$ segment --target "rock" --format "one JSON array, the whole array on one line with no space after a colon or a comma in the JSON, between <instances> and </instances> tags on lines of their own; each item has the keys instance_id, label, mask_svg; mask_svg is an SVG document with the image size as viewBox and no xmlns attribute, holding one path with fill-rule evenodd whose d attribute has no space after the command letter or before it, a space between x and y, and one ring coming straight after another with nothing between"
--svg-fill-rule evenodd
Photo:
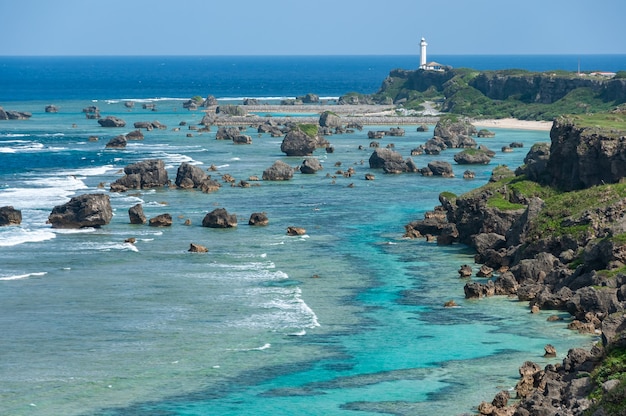
<instances>
[{"instance_id":1,"label":"rock","mask_svg":"<svg viewBox=\"0 0 626 416\"><path fill-rule=\"evenodd\" d=\"M117 180L111 184L111 191L116 192L123 192L129 189L145 189L161 187L167 185L168 181L168 177L164 162L158 159L152 159L125 166L124 170L125 176Z\"/></svg>"},{"instance_id":2,"label":"rock","mask_svg":"<svg viewBox=\"0 0 626 416\"><path fill-rule=\"evenodd\" d=\"M472 276L473 272L471 265L463 264L458 271L460 279L461 278L468 278Z\"/></svg>"},{"instance_id":3,"label":"rock","mask_svg":"<svg viewBox=\"0 0 626 416\"><path fill-rule=\"evenodd\" d=\"M428 163L428 169L433 175L437 176L450 177L448 178L454 177L454 173L451 164L447 162L443 161L434 161Z\"/></svg>"},{"instance_id":4,"label":"rock","mask_svg":"<svg viewBox=\"0 0 626 416\"><path fill-rule=\"evenodd\" d=\"M385 148L376 148L372 154L369 159L369 164L370 168L375 169L384 168L387 164L388 170L392 165L405 166L405 162L401 154L395 151Z\"/></svg>"},{"instance_id":5,"label":"rock","mask_svg":"<svg viewBox=\"0 0 626 416\"><path fill-rule=\"evenodd\" d=\"M416 131L419 132L425 132L429 131L429 129L428 125L424 124L420 124L422 125L418 126Z\"/></svg>"},{"instance_id":6,"label":"rock","mask_svg":"<svg viewBox=\"0 0 626 416\"><path fill-rule=\"evenodd\" d=\"M304 174L313 174L320 170L324 169L317 158L308 158L303 161L301 166L300 167L300 172Z\"/></svg>"},{"instance_id":7,"label":"rock","mask_svg":"<svg viewBox=\"0 0 626 416\"><path fill-rule=\"evenodd\" d=\"M464 170L463 177L465 179L474 179L475 177L475 172L474 172L470 170L466 170L465 172Z\"/></svg>"},{"instance_id":8,"label":"rock","mask_svg":"<svg viewBox=\"0 0 626 416\"><path fill-rule=\"evenodd\" d=\"M252 144L252 139L250 136L241 134L239 134L236 136L232 138L234 144Z\"/></svg>"},{"instance_id":9,"label":"rock","mask_svg":"<svg viewBox=\"0 0 626 416\"><path fill-rule=\"evenodd\" d=\"M209 176L199 167L191 164L187 162L182 162L177 171L177 177L176 175L175 185L180 188L188 189L195 188L199 188L202 184Z\"/></svg>"},{"instance_id":10,"label":"rock","mask_svg":"<svg viewBox=\"0 0 626 416\"><path fill-rule=\"evenodd\" d=\"M556 349L553 345L549 344L547 344L544 348L545 352L544 357L555 357L556 355Z\"/></svg>"},{"instance_id":11,"label":"rock","mask_svg":"<svg viewBox=\"0 0 626 416\"><path fill-rule=\"evenodd\" d=\"M544 182L548 180L549 173L547 171L548 162L550 158L550 144L546 143L535 143L527 154L524 160L524 165L516 169L515 174L519 176L523 174L526 175L529 180L537 182Z\"/></svg>"},{"instance_id":12,"label":"rock","mask_svg":"<svg viewBox=\"0 0 626 416\"><path fill-rule=\"evenodd\" d=\"M21 211L13 208L13 206L5 206L0 208L0 226L20 225L22 220L22 215Z\"/></svg>"},{"instance_id":13,"label":"rock","mask_svg":"<svg viewBox=\"0 0 626 416\"><path fill-rule=\"evenodd\" d=\"M299 236L307 234L305 229L301 227L289 226L287 229L287 235L292 236Z\"/></svg>"},{"instance_id":14,"label":"rock","mask_svg":"<svg viewBox=\"0 0 626 416\"><path fill-rule=\"evenodd\" d=\"M105 148L114 148L121 149L125 148L127 144L127 140L125 136L123 135L119 135L109 140L111 141L106 144Z\"/></svg>"},{"instance_id":15,"label":"rock","mask_svg":"<svg viewBox=\"0 0 626 416\"><path fill-rule=\"evenodd\" d=\"M296 129L287 133L281 145L281 151L285 153L288 156L307 156L312 154L317 147L316 137L311 137L304 132L298 129Z\"/></svg>"},{"instance_id":16,"label":"rock","mask_svg":"<svg viewBox=\"0 0 626 416\"><path fill-rule=\"evenodd\" d=\"M486 151L475 149L466 149L461 152L456 154L454 157L455 162L459 164L489 164L491 160Z\"/></svg>"},{"instance_id":17,"label":"rock","mask_svg":"<svg viewBox=\"0 0 626 416\"><path fill-rule=\"evenodd\" d=\"M319 103L321 98L317 95L312 93L307 93L305 96L297 97L297 99L302 101L305 104L312 104Z\"/></svg>"},{"instance_id":18,"label":"rock","mask_svg":"<svg viewBox=\"0 0 626 416\"><path fill-rule=\"evenodd\" d=\"M488 138L495 137L496 134L493 132L486 129L482 129L477 132L477 136L480 138Z\"/></svg>"},{"instance_id":19,"label":"rock","mask_svg":"<svg viewBox=\"0 0 626 416\"><path fill-rule=\"evenodd\" d=\"M134 128L139 129L145 129L148 131L150 131L154 129L154 127L151 122L147 121L142 121L138 122L135 122L134 124Z\"/></svg>"},{"instance_id":20,"label":"rock","mask_svg":"<svg viewBox=\"0 0 626 416\"><path fill-rule=\"evenodd\" d=\"M4 110L1 106L0 109L0 120L25 120L31 117L32 117L32 113L26 112L14 111L10 111Z\"/></svg>"},{"instance_id":21,"label":"rock","mask_svg":"<svg viewBox=\"0 0 626 416\"><path fill-rule=\"evenodd\" d=\"M219 105L216 109L216 114L220 115L231 116L236 116L243 117L247 115L247 110L243 106L233 105Z\"/></svg>"},{"instance_id":22,"label":"rock","mask_svg":"<svg viewBox=\"0 0 626 416\"><path fill-rule=\"evenodd\" d=\"M128 133L126 136L126 140L130 141L131 140L144 140L144 136L141 130L137 129Z\"/></svg>"},{"instance_id":23,"label":"rock","mask_svg":"<svg viewBox=\"0 0 626 416\"><path fill-rule=\"evenodd\" d=\"M144 224L148 221L147 220L144 214L142 204L137 204L130 208L128 212L129 216L130 222L132 224Z\"/></svg>"},{"instance_id":24,"label":"rock","mask_svg":"<svg viewBox=\"0 0 626 416\"><path fill-rule=\"evenodd\" d=\"M232 228L237 227L237 218L235 214L230 214L223 208L218 208L206 214L202 222L202 227L215 228Z\"/></svg>"},{"instance_id":25,"label":"rock","mask_svg":"<svg viewBox=\"0 0 626 416\"><path fill-rule=\"evenodd\" d=\"M125 238L124 243L132 244L135 244L136 242L136 238L132 237L126 239Z\"/></svg>"},{"instance_id":26,"label":"rock","mask_svg":"<svg viewBox=\"0 0 626 416\"><path fill-rule=\"evenodd\" d=\"M216 133L216 140L232 140L236 137L240 135L240 131L238 128L234 127L229 127L221 126Z\"/></svg>"},{"instance_id":27,"label":"rock","mask_svg":"<svg viewBox=\"0 0 626 416\"><path fill-rule=\"evenodd\" d=\"M459 305L453 300L449 300L444 303L444 307L448 308L451 307L456 307Z\"/></svg>"},{"instance_id":28,"label":"rock","mask_svg":"<svg viewBox=\"0 0 626 416\"><path fill-rule=\"evenodd\" d=\"M516 385L515 389L516 389L518 399L519 398L524 398L530 395L534 390L535 375L541 371L541 368L535 363L527 361L519 368L519 372L521 379Z\"/></svg>"},{"instance_id":29,"label":"rock","mask_svg":"<svg viewBox=\"0 0 626 416\"><path fill-rule=\"evenodd\" d=\"M214 96L210 95L208 95L206 99L204 101L202 105L206 108L209 107L216 106L218 105L218 101L217 100Z\"/></svg>"},{"instance_id":30,"label":"rock","mask_svg":"<svg viewBox=\"0 0 626 416\"><path fill-rule=\"evenodd\" d=\"M521 142L513 142L509 144L510 149L511 148L523 148L524 146L525 145Z\"/></svg>"},{"instance_id":31,"label":"rock","mask_svg":"<svg viewBox=\"0 0 626 416\"><path fill-rule=\"evenodd\" d=\"M165 213L152 218L148 221L149 226L160 227L165 227L170 226L173 224L173 220L171 215L169 213Z\"/></svg>"},{"instance_id":32,"label":"rock","mask_svg":"<svg viewBox=\"0 0 626 416\"><path fill-rule=\"evenodd\" d=\"M493 273L493 268L483 264L477 273L477 277L489 278L492 277Z\"/></svg>"},{"instance_id":33,"label":"rock","mask_svg":"<svg viewBox=\"0 0 626 416\"><path fill-rule=\"evenodd\" d=\"M375 180L375 175L370 173L366 173L365 175L365 179L368 180Z\"/></svg>"},{"instance_id":34,"label":"rock","mask_svg":"<svg viewBox=\"0 0 626 416\"><path fill-rule=\"evenodd\" d=\"M113 215L108 194L84 194L73 198L65 204L54 207L48 218L48 222L55 228L76 228L93 227L98 228L109 223Z\"/></svg>"},{"instance_id":35,"label":"rock","mask_svg":"<svg viewBox=\"0 0 626 416\"><path fill-rule=\"evenodd\" d=\"M276 161L272 166L264 171L262 177L263 180L275 181L284 180L289 180L293 178L293 168L284 162L280 161Z\"/></svg>"},{"instance_id":36,"label":"rock","mask_svg":"<svg viewBox=\"0 0 626 416\"><path fill-rule=\"evenodd\" d=\"M125 127L126 123L125 121L121 119L114 116L108 116L105 118L99 119L98 122L102 127L113 128Z\"/></svg>"},{"instance_id":37,"label":"rock","mask_svg":"<svg viewBox=\"0 0 626 416\"><path fill-rule=\"evenodd\" d=\"M47 105L45 108L45 112L48 113L57 113L59 108L54 105Z\"/></svg>"},{"instance_id":38,"label":"rock","mask_svg":"<svg viewBox=\"0 0 626 416\"><path fill-rule=\"evenodd\" d=\"M261 212L262 213L257 212L251 214L248 224L254 226L265 226L269 224L269 220L266 214L267 213Z\"/></svg>"},{"instance_id":39,"label":"rock","mask_svg":"<svg viewBox=\"0 0 626 416\"><path fill-rule=\"evenodd\" d=\"M259 103L258 99L252 98L245 98L243 101L243 105L247 106L250 105L254 106L259 105Z\"/></svg>"},{"instance_id":40,"label":"rock","mask_svg":"<svg viewBox=\"0 0 626 416\"><path fill-rule=\"evenodd\" d=\"M502 409L506 407L510 398L510 394L508 390L503 390L498 393L497 393L492 402L492 405L499 409Z\"/></svg>"},{"instance_id":41,"label":"rock","mask_svg":"<svg viewBox=\"0 0 626 416\"><path fill-rule=\"evenodd\" d=\"M468 119L463 119L442 118L437 123L434 130L434 136L437 136L447 140L455 138L460 135L471 136L477 134L477 129L470 123Z\"/></svg>"},{"instance_id":42,"label":"rock","mask_svg":"<svg viewBox=\"0 0 626 416\"><path fill-rule=\"evenodd\" d=\"M338 115L332 112L328 111L324 111L320 116L319 121L319 126L324 127L334 128L342 126L341 119Z\"/></svg>"},{"instance_id":43,"label":"rock","mask_svg":"<svg viewBox=\"0 0 626 416\"><path fill-rule=\"evenodd\" d=\"M188 251L190 252L199 253L205 253L209 251L207 247L198 244L192 243L190 243L190 247Z\"/></svg>"}]
</instances>

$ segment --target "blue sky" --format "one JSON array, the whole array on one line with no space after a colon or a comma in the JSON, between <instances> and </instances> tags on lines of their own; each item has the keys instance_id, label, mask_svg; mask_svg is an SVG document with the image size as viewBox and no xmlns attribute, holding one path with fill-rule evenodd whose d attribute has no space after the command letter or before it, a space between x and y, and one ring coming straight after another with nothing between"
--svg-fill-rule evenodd
<instances>
[{"instance_id":1,"label":"blue sky","mask_svg":"<svg viewBox=\"0 0 626 416\"><path fill-rule=\"evenodd\" d=\"M386 55L419 54L419 39L424 35L429 43L429 55L464 54L626 54L626 45L623 19L626 14L626 1L622 0L446 0L317 0L313 1L297 0L108 0L96 1L74 0L0 0L0 55Z\"/></svg>"}]
</instances>

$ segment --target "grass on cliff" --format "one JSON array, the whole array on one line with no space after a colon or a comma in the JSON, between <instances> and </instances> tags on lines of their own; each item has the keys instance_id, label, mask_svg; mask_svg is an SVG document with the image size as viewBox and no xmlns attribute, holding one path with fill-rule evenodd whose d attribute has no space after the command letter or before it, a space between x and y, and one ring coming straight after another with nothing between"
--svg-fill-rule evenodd
<instances>
[{"instance_id":1,"label":"grass on cliff","mask_svg":"<svg viewBox=\"0 0 626 416\"><path fill-rule=\"evenodd\" d=\"M314 124L298 124L298 128L304 133L308 136L314 138L317 136L318 132L318 126Z\"/></svg>"},{"instance_id":2,"label":"grass on cliff","mask_svg":"<svg viewBox=\"0 0 626 416\"><path fill-rule=\"evenodd\" d=\"M604 131L602 132L612 131L618 134L626 134L626 112L621 112L619 113L600 113L580 115L575 115L567 116L577 127L597 129Z\"/></svg>"},{"instance_id":3,"label":"grass on cliff","mask_svg":"<svg viewBox=\"0 0 626 416\"><path fill-rule=\"evenodd\" d=\"M592 372L591 376L596 387L590 395L590 398L594 400L595 404L583 414L587 416L592 415L601 408L604 410L604 414L609 416L626 414L626 349L620 348L616 348L608 353L599 366ZM602 384L610 380L619 380L619 385L608 392L603 391Z\"/></svg>"},{"instance_id":4,"label":"grass on cliff","mask_svg":"<svg viewBox=\"0 0 626 416\"><path fill-rule=\"evenodd\" d=\"M529 233L529 238L540 238L544 236L556 236L571 235L575 237L581 236L589 230L591 226L588 221L581 218L586 211L591 211L596 208L603 207L616 202L620 199L626 197L626 183L614 184L597 186L582 190L557 193L550 197L545 199L545 206L534 220Z\"/></svg>"}]
</instances>

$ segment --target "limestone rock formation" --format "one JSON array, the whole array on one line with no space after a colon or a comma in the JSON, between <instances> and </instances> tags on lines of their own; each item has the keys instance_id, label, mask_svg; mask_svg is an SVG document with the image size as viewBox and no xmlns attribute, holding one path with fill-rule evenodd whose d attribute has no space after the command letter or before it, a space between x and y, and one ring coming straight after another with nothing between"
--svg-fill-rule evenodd
<instances>
[{"instance_id":1,"label":"limestone rock formation","mask_svg":"<svg viewBox=\"0 0 626 416\"><path fill-rule=\"evenodd\" d=\"M168 227L172 225L173 224L173 220L171 215L172 214L166 213L155 216L148 221L149 226L158 227Z\"/></svg>"},{"instance_id":2,"label":"limestone rock formation","mask_svg":"<svg viewBox=\"0 0 626 416\"><path fill-rule=\"evenodd\" d=\"M48 222L55 228L70 228L99 227L109 223L113 215L108 194L86 194L74 197L68 202L62 205L55 206L48 218Z\"/></svg>"},{"instance_id":3,"label":"limestone rock formation","mask_svg":"<svg viewBox=\"0 0 626 416\"><path fill-rule=\"evenodd\" d=\"M190 243L190 247L188 251L190 252L197 253L205 253L209 251L208 248L202 245L193 243Z\"/></svg>"},{"instance_id":4,"label":"limestone rock formation","mask_svg":"<svg viewBox=\"0 0 626 416\"><path fill-rule=\"evenodd\" d=\"M123 192L129 189L144 189L161 187L168 184L168 177L164 162L158 159L152 159L125 166L124 170L125 176L112 183L110 188L112 192Z\"/></svg>"},{"instance_id":5,"label":"limestone rock formation","mask_svg":"<svg viewBox=\"0 0 626 416\"><path fill-rule=\"evenodd\" d=\"M127 145L127 140L125 136L123 135L119 135L115 137L109 140L110 141L106 144L105 148L112 149L110 148L117 149L122 149L126 147Z\"/></svg>"},{"instance_id":6,"label":"limestone rock formation","mask_svg":"<svg viewBox=\"0 0 626 416\"><path fill-rule=\"evenodd\" d=\"M261 212L262 213L257 212L251 214L248 224L250 225L257 226L264 226L269 224L269 220L266 214L267 213Z\"/></svg>"},{"instance_id":7,"label":"limestone rock formation","mask_svg":"<svg viewBox=\"0 0 626 416\"><path fill-rule=\"evenodd\" d=\"M129 215L129 219L131 224L144 224L148 221L147 220L144 214L142 204L137 204L130 208L129 209L128 213Z\"/></svg>"},{"instance_id":8,"label":"limestone rock formation","mask_svg":"<svg viewBox=\"0 0 626 416\"><path fill-rule=\"evenodd\" d=\"M265 180L274 181L289 180L293 178L293 168L284 162L280 161L276 161L274 164L263 172L262 179Z\"/></svg>"},{"instance_id":9,"label":"limestone rock formation","mask_svg":"<svg viewBox=\"0 0 626 416\"><path fill-rule=\"evenodd\" d=\"M304 174L313 174L320 170L324 169L323 168L321 164L317 158L308 158L303 161L301 166L300 167L300 172Z\"/></svg>"},{"instance_id":10,"label":"limestone rock formation","mask_svg":"<svg viewBox=\"0 0 626 416\"><path fill-rule=\"evenodd\" d=\"M230 214L223 208L218 208L206 214L202 222L202 227L217 228L233 228L237 226L237 218L235 214Z\"/></svg>"},{"instance_id":11,"label":"limestone rock formation","mask_svg":"<svg viewBox=\"0 0 626 416\"><path fill-rule=\"evenodd\" d=\"M102 127L113 128L125 127L126 123L125 121L117 117L113 116L107 116L107 117L99 119L98 122Z\"/></svg>"},{"instance_id":12,"label":"limestone rock formation","mask_svg":"<svg viewBox=\"0 0 626 416\"><path fill-rule=\"evenodd\" d=\"M13 206L5 206L0 208L0 226L20 225L22 220L22 215L21 211L13 208Z\"/></svg>"},{"instance_id":13,"label":"limestone rock formation","mask_svg":"<svg viewBox=\"0 0 626 416\"><path fill-rule=\"evenodd\" d=\"M491 158L486 151L473 149L469 150L466 149L454 155L454 161L459 164L490 164Z\"/></svg>"},{"instance_id":14,"label":"limestone rock formation","mask_svg":"<svg viewBox=\"0 0 626 416\"><path fill-rule=\"evenodd\" d=\"M308 156L312 154L317 147L317 139L308 135L304 132L298 129L294 129L286 134L281 145L281 151L288 156Z\"/></svg>"}]
</instances>

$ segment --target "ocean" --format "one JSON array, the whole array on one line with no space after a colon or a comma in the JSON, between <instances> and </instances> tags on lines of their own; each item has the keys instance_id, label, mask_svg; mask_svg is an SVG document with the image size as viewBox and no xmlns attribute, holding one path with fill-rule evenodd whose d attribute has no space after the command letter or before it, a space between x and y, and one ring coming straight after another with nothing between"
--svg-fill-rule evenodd
<instances>
[{"instance_id":1,"label":"ocean","mask_svg":"<svg viewBox=\"0 0 626 416\"><path fill-rule=\"evenodd\" d=\"M277 159L298 167L303 158L285 156L280 150L281 140L246 128L254 143L241 145L215 139L216 128L204 133L178 126L198 124L204 113L182 108L183 101L195 95L213 95L223 102L238 102L246 96L268 101L311 93L330 99L351 91L374 93L390 69L415 67L419 57L168 57L0 58L0 107L33 113L29 120L0 121L0 206L10 205L22 211L23 224L0 229L0 414L9 415L456 415L471 413L477 404L516 384L519 366L528 359L543 364L560 362L572 347L588 346L597 339L566 330L568 319L548 323L549 310L530 315L527 304L505 297L466 301L457 271L462 264L473 264L473 251L462 245L444 246L403 238L403 226L436 206L442 190L460 194L486 183L495 165L520 166L532 143L549 141L548 132L495 129L496 137L478 140L498 152L490 165L473 167L477 178L465 181L462 167L453 162L453 149L436 156L413 157L420 168L433 159L452 162L456 178L423 177L415 174L388 175L369 169L368 130L387 130L390 126L368 126L361 132L327 137L336 151L315 151L325 169L313 175L296 174L286 182L254 182L250 188L234 187L220 179L228 173L238 181L259 175ZM172 181L182 161L218 171L210 172L223 186L215 193L169 188L112 193L107 190L128 163L162 158ZM110 224L98 229L58 230L45 223L53 207L81 193L108 192L115 214ZM563 68L566 57L454 57L432 57L455 66ZM109 138L131 131L134 121L158 120L169 128L145 133L144 141L131 141L124 150L104 149ZM169 212L175 220L171 228L129 224L128 208L142 202L147 218ZM405 125L406 136L382 139L405 156L433 135ZM238 216L239 225L235 229L219 230L200 227L204 215L219 206ZM83 115L82 108L96 104L103 115L119 116L127 122L127 128L105 129ZM588 56L580 60L603 70L626 68L626 56ZM252 212L266 212L270 223L263 228L246 225ZM500 153L499 149L516 140L525 146L511 153ZM548 343L557 347L557 358L543 358L543 347ZM305 236L287 236L287 226L305 227ZM188 253L190 242L207 246L209 253ZM45 113L47 104L57 105L59 113ZM146 101L157 105L156 111L141 108ZM447 300L455 300L459 307L443 308ZM132 110L123 106L126 99L137 102ZM336 171L356 170L349 179ZM373 182L363 179L368 171L375 174Z\"/></svg>"}]
</instances>

